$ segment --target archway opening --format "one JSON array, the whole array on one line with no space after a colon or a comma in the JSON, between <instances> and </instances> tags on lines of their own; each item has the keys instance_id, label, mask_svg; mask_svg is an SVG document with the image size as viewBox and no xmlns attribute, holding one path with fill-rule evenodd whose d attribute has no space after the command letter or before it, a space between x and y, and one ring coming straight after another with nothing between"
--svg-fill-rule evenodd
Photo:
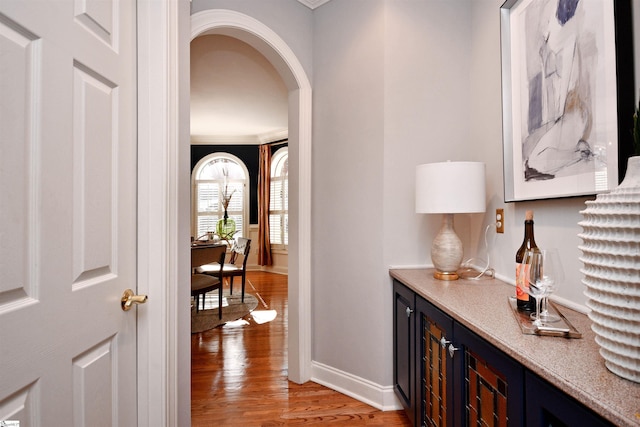
<instances>
[{"instance_id":1,"label":"archway opening","mask_svg":"<svg viewBox=\"0 0 640 427\"><path fill-rule=\"evenodd\" d=\"M278 35L260 22L244 14L227 10L208 10L191 15L192 26L191 39L204 34L221 34L236 38L250 45L264 55L279 72L289 92L289 227L289 262L288 371L290 380L299 383L303 383L309 380L311 375L311 318L310 289L311 277L310 273L311 195L311 87L305 72L294 53Z\"/></svg>"}]
</instances>

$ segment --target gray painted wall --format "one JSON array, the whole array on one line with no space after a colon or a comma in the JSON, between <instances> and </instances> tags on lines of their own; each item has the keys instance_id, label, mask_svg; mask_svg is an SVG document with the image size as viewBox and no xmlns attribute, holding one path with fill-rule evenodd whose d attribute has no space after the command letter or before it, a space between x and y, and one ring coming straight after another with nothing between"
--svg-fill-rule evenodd
<instances>
[{"instance_id":1,"label":"gray painted wall","mask_svg":"<svg viewBox=\"0 0 640 427\"><path fill-rule=\"evenodd\" d=\"M314 54L315 91L314 140L314 282L314 360L386 385L392 383L391 283L386 273L389 266L425 264L429 261L430 244L439 227L440 217L414 214L414 169L419 164L450 159L482 161L487 165L487 214L456 215L456 228L465 245L465 257L487 258L484 246L484 229L493 219L495 208L505 208L505 234L489 233L491 264L499 275L511 281L514 276L514 255L522 240L525 209L535 210L536 240L540 246L561 248L567 281L557 296L583 309L586 300L580 274L578 223L588 197L504 204L503 200L500 23L499 9L503 0L444 1L394 0L362 1L332 1L315 11ZM327 173L356 180L366 202L346 204L350 189L342 193ZM350 150L368 151L368 165L348 168L348 162L334 160L330 153ZM338 228L355 245L335 246L336 236L322 233L331 215L341 219ZM353 53L348 47L378 42L382 38L376 57ZM378 125L381 108L384 118L383 139L366 131ZM385 89L382 105L371 105L379 89L375 81ZM363 77L332 74L365 69ZM368 200L383 185L383 199ZM358 86L365 81L373 84L368 92ZM352 13L356 5L365 8L366 13ZM350 298L331 307L329 300ZM334 38L336 31L343 38L339 46ZM352 253L363 249L366 259ZM322 114L326 111L333 111L329 121ZM333 85L324 79L325 74L333 77ZM384 67L384 75L377 76L378 67ZM373 319L370 310L383 319ZM364 300L366 308L356 308ZM377 205L383 213L372 211Z\"/></svg>"},{"instance_id":2,"label":"gray painted wall","mask_svg":"<svg viewBox=\"0 0 640 427\"><path fill-rule=\"evenodd\" d=\"M391 282L387 273L389 266L429 264L430 244L440 225L440 217L414 214L414 171L417 164L451 159L482 161L487 165L487 214L456 215L456 229L463 239L466 257L486 258L483 240L485 226L493 221L494 208L505 208L505 234L491 237L491 263L499 275L513 280L515 252L522 239L525 210L534 209L538 245L562 249L567 282L557 295L581 307L585 302L580 272L578 226L586 198L562 199L504 204L503 200L500 44L500 0L333 0L312 12L292 0L194 0L193 11L214 8L229 8L251 15L276 31L292 47L311 79L314 91L313 133L312 284L313 360L384 386L392 385L392 323ZM635 23L639 22L637 0L633 0Z\"/></svg>"},{"instance_id":3,"label":"gray painted wall","mask_svg":"<svg viewBox=\"0 0 640 427\"><path fill-rule=\"evenodd\" d=\"M314 109L312 250L313 360L380 384L385 352L384 332L389 319L383 316L389 303L385 289L385 273L383 268L384 234L383 209L386 200L383 194L385 131L384 75L385 53L385 10L383 1L355 1L329 2L315 11L314 54Z\"/></svg>"}]
</instances>

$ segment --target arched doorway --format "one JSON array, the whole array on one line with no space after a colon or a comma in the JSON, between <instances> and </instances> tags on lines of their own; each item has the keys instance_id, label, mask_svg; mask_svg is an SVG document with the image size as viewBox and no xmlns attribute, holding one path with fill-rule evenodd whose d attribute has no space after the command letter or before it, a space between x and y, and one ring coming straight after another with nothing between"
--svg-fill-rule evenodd
<instances>
[{"instance_id":1,"label":"arched doorway","mask_svg":"<svg viewBox=\"0 0 640 427\"><path fill-rule=\"evenodd\" d=\"M279 72L289 92L289 128L298 131L289 133L289 216L290 220L289 243L289 284L288 371L290 380L299 383L307 382L311 376L311 317L310 308L311 256L310 252L311 216L311 87L305 72L294 53L278 35L256 19L234 11L215 9L195 13L191 18L191 39L204 34L221 34L236 38L252 46L266 57Z\"/></svg>"}]
</instances>

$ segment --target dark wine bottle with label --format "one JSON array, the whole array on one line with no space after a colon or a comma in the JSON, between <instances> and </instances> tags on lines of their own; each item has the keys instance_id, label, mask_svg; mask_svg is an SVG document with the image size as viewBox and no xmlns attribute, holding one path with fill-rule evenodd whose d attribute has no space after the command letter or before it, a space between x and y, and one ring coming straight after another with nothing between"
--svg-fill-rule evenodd
<instances>
[{"instance_id":1,"label":"dark wine bottle with label","mask_svg":"<svg viewBox=\"0 0 640 427\"><path fill-rule=\"evenodd\" d=\"M533 211L527 210L525 216L525 223L524 238L522 244L517 251L515 256L516 264L516 290L517 306L519 310L526 311L535 311L535 300L528 293L529 284L527 279L524 279L525 275L521 277L520 272L522 268L528 269L527 265L523 264L523 260L526 252L530 250L538 250L534 237L534 230Z\"/></svg>"}]
</instances>

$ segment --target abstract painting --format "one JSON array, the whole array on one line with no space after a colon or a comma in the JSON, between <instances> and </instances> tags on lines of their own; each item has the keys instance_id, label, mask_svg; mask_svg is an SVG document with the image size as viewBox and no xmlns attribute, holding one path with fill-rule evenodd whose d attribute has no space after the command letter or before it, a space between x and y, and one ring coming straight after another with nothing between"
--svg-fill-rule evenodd
<instances>
[{"instance_id":1,"label":"abstract painting","mask_svg":"<svg viewBox=\"0 0 640 427\"><path fill-rule=\"evenodd\" d=\"M505 192L505 201L528 200L591 194L609 190L618 184L618 122L614 1L610 0L516 0L506 2L501 9L501 19L503 90L503 117Z\"/></svg>"}]
</instances>

